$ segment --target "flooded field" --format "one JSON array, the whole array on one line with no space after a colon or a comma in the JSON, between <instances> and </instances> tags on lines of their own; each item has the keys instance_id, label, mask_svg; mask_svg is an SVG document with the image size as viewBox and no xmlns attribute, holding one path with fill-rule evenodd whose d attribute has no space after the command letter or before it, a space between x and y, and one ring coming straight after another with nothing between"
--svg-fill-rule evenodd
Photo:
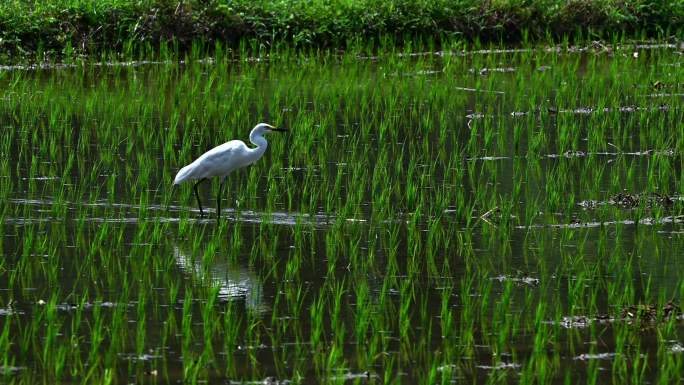
<instances>
[{"instance_id":1,"label":"flooded field","mask_svg":"<svg viewBox=\"0 0 684 385\"><path fill-rule=\"evenodd\" d=\"M684 146L684 63L679 45L626 45L619 47L596 44L585 49L557 48L464 51L300 54L285 51L262 58L227 52L136 62L115 61L0 67L0 356L0 378L3 383L209 383L284 384L348 383L431 384L439 383L666 384L683 382L684 368L684 217L682 153ZM230 139L248 140L249 130L260 121L291 129L286 135L271 134L266 155L254 165L229 176L220 221L215 220L218 179L199 187L206 215L201 218L191 184L171 186L177 171L207 150Z\"/></svg>"}]
</instances>

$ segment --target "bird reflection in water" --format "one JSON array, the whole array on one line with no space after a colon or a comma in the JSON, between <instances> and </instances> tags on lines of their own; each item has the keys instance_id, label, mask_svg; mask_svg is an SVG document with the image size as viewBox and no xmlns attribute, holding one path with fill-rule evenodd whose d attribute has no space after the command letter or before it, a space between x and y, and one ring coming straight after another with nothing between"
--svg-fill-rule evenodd
<instances>
[{"instance_id":1,"label":"bird reflection in water","mask_svg":"<svg viewBox=\"0 0 684 385\"><path fill-rule=\"evenodd\" d=\"M222 301L233 301L244 299L246 308L251 311L262 313L268 310L268 306L264 303L263 292L263 285L256 273L238 264L225 261L213 261L210 266L205 266L201 258L194 258L188 253L183 252L180 247L174 245L174 256L177 265L181 270L187 274L191 274L194 278L219 288L218 298Z\"/></svg>"}]
</instances>

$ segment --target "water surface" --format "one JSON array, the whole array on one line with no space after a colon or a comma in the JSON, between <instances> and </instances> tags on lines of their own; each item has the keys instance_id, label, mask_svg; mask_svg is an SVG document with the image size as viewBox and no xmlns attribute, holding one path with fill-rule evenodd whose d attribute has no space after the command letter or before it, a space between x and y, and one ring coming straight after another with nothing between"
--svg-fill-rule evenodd
<instances>
[{"instance_id":1,"label":"water surface","mask_svg":"<svg viewBox=\"0 0 684 385\"><path fill-rule=\"evenodd\" d=\"M493 382L592 383L681 381L683 268L682 157L682 59L677 45L624 46L611 50L546 49L309 57L293 55L260 61L218 57L211 60L153 61L122 65L88 64L2 68L0 122L4 134L0 142L0 253L0 370L6 382L34 382L385 383L472 383ZM215 220L216 181L201 188L207 217L200 217L190 185L170 186L176 171L210 148L231 138L247 139L250 128L260 120L291 128L287 136L271 136L267 155L254 166L230 176L221 221Z\"/></svg>"}]
</instances>

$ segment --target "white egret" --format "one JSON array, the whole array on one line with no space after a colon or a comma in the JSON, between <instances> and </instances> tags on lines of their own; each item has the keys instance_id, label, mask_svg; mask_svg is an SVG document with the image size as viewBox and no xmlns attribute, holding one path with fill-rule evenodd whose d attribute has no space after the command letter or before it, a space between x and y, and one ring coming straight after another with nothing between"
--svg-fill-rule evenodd
<instances>
[{"instance_id":1,"label":"white egret","mask_svg":"<svg viewBox=\"0 0 684 385\"><path fill-rule=\"evenodd\" d=\"M189 180L198 180L193 186L201 214L204 215L198 191L198 185L212 177L222 177L217 198L217 217L220 218L221 206L221 195L226 178L232 171L252 164L262 157L266 150L268 143L263 134L276 131L287 132L285 128L277 128L265 123L259 123L252 130L249 136L250 142L257 147L250 148L241 140L231 140L206 152L190 164L182 168L177 174L174 180L174 186Z\"/></svg>"}]
</instances>

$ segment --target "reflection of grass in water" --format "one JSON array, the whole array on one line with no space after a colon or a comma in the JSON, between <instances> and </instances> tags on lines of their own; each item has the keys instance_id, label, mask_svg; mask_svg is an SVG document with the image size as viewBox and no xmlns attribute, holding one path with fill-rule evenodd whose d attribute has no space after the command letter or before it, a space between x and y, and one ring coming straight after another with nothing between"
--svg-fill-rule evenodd
<instances>
[{"instance_id":1,"label":"reflection of grass in water","mask_svg":"<svg viewBox=\"0 0 684 385\"><path fill-rule=\"evenodd\" d=\"M13 71L0 74L5 91L0 113L6 128L0 146L0 218L3 222L0 309L4 309L0 348L5 367L27 367L7 374L25 382L44 377L93 381L155 375L173 380L277 379L353 378L365 372L390 383L403 371L414 381L502 381L514 374L524 382L597 382L676 378L683 357L667 351L682 329L676 321L662 319L645 328L625 321L565 329L559 322L565 317L617 316L627 306L681 301L678 225L657 222L681 212L681 204L626 207L600 205L584 210L579 201L607 201L618 193L679 195L680 108L677 97L645 98L654 83L667 77L676 88L680 74L669 52L655 51L643 58L528 52L450 57L381 55L377 62L357 60L353 55L300 56L292 52L275 55L272 63L233 62L218 56L213 63L155 64L138 67L79 67L48 72ZM254 122L263 120L290 127L290 135L273 140L262 163L230 176L226 222L196 221L191 189L171 189L169 183L179 166L221 141L245 136ZM222 295L231 266L256 283L260 307L240 296ZM609 361L567 359L585 354L615 353ZM590 228L570 226L587 222L605 224Z\"/></svg>"}]
</instances>

